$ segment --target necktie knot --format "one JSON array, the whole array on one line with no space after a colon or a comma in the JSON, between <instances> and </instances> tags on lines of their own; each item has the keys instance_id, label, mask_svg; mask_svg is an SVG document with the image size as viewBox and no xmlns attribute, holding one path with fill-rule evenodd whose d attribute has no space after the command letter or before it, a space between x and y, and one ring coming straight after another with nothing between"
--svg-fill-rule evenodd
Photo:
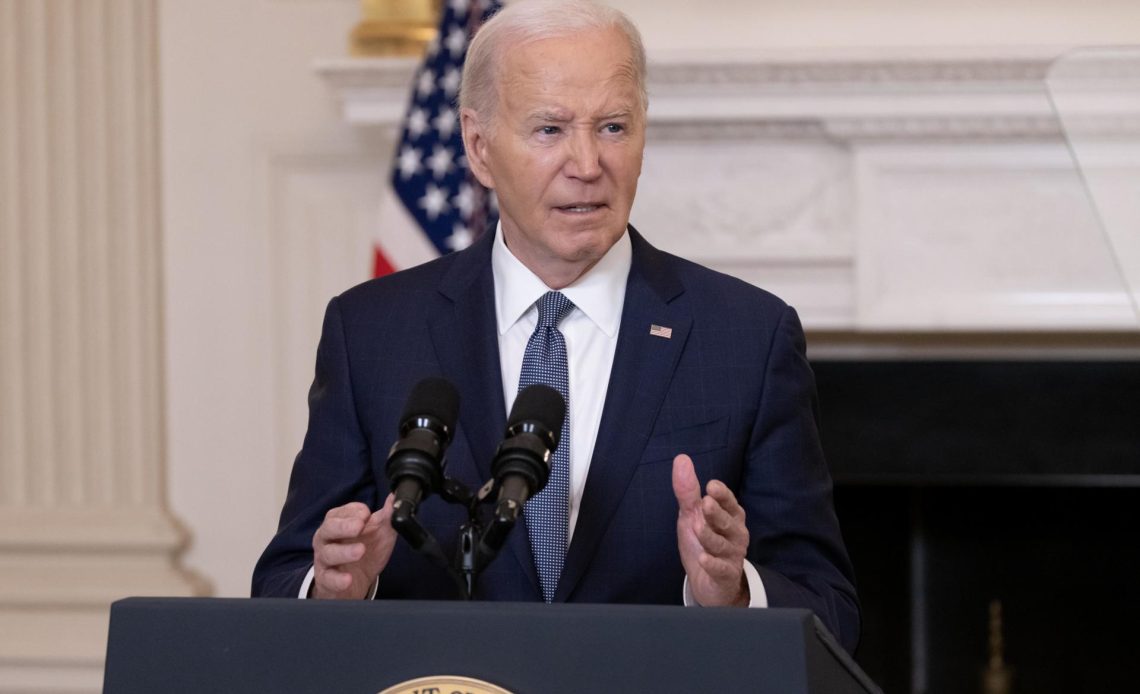
<instances>
[{"instance_id":1,"label":"necktie knot","mask_svg":"<svg viewBox=\"0 0 1140 694\"><path fill-rule=\"evenodd\" d=\"M566 296L556 291L548 291L539 299L538 306L539 313L538 328L556 328L563 318L567 315L574 305Z\"/></svg>"}]
</instances>

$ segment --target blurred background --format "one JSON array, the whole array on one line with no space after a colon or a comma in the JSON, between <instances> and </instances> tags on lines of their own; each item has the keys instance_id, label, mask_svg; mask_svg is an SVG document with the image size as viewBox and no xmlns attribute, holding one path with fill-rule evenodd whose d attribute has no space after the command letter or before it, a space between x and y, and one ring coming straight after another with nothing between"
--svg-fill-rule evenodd
<instances>
[{"instance_id":1,"label":"blurred background","mask_svg":"<svg viewBox=\"0 0 1140 694\"><path fill-rule=\"evenodd\" d=\"M800 310L819 382L824 441L836 480L836 503L858 574L866 624L858 659L887 692L1126 691L1137 673L1130 622L1139 618L1140 436L1140 318L1137 312L1140 169L1139 57L1140 5L1133 0L862 0L614 0L642 29L650 60L650 131L633 223L653 244L772 290ZM291 464L305 432L306 398L324 306L332 296L373 275L378 251L397 269L437 254L393 195L390 172L420 59L415 55L363 56L359 24L434 3L368 0L0 0L0 692L88 692L100 690L109 603L127 595L247 596L252 565L275 529Z\"/></svg>"}]
</instances>

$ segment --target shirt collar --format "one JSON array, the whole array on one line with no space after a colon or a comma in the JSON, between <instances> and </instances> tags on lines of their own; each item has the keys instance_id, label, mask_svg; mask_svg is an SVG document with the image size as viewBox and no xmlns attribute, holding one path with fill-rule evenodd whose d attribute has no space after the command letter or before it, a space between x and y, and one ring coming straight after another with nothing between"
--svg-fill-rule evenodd
<instances>
[{"instance_id":1,"label":"shirt collar","mask_svg":"<svg viewBox=\"0 0 1140 694\"><path fill-rule=\"evenodd\" d=\"M597 263L586 273L572 284L559 290L611 340L616 334L619 326L626 286L632 258L632 247L628 229ZM492 249L492 266L494 279L497 325L500 336L505 334L549 288L511 253L505 244L500 221L495 230L496 237Z\"/></svg>"}]
</instances>

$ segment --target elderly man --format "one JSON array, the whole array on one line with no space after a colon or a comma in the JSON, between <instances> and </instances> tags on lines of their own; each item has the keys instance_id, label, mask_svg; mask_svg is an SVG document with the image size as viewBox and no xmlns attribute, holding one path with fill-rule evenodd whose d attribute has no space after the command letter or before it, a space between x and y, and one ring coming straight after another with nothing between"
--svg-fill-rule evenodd
<instances>
[{"instance_id":1,"label":"elderly man","mask_svg":"<svg viewBox=\"0 0 1140 694\"><path fill-rule=\"evenodd\" d=\"M500 226L465 251L354 288L329 302L318 353L308 432L295 465L279 529L254 571L253 594L323 598L446 598L455 595L449 576L399 542L393 529L385 463L407 393L423 377L440 374L458 384L463 399L457 433L448 455L448 474L474 487L490 477L489 464L519 386L551 376L568 399L568 418L546 491L530 501L501 554L482 574L474 596L481 599L804 607L812 609L850 650L858 640L859 622L851 570L831 502L831 486L814 419L814 385L796 312L762 290L656 250L628 224L642 163L646 125L645 56L637 29L618 11L577 0L515 2L485 25L470 46L459 102L467 160L476 177L499 196ZM446 544L464 518L464 510L433 497L420 504L419 520Z\"/></svg>"}]
</instances>

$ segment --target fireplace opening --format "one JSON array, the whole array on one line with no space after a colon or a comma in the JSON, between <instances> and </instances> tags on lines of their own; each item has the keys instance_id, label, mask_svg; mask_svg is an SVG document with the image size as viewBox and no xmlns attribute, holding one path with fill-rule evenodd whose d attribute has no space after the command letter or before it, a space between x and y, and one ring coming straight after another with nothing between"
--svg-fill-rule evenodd
<instances>
[{"instance_id":1,"label":"fireplace opening","mask_svg":"<svg viewBox=\"0 0 1140 694\"><path fill-rule=\"evenodd\" d=\"M836 506L855 568L863 611L863 635L856 659L887 692L984 692L980 678L991 653L991 601L1001 601L1001 650L1013 675L1012 692L1131 691L1140 672L1134 624L1140 623L1140 384L1140 364L1123 362L888 362L825 361L815 363L821 401L822 437L836 483Z\"/></svg>"}]
</instances>

